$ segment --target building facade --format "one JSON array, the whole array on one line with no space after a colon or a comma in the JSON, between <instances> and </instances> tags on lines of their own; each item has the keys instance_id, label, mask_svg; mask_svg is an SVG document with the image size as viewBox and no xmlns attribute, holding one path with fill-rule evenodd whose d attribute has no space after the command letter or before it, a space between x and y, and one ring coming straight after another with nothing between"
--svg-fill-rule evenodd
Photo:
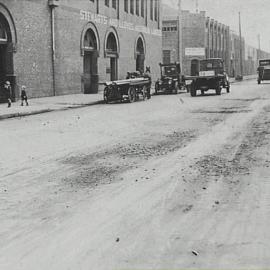
<instances>
[{"instance_id":1,"label":"building facade","mask_svg":"<svg viewBox=\"0 0 270 270\"><path fill-rule=\"evenodd\" d=\"M229 27L222 24L206 16L206 12L202 11L198 13L194 13L184 10L181 12L182 38L182 69L185 74L191 75L195 75L198 71L199 60L207 58L219 57L224 59L226 65L229 66ZM162 24L162 31L163 61L167 62L171 61L172 62L179 60L178 53L178 42L179 38L178 31L178 25L179 25L177 17L170 16L168 17L164 17Z\"/></svg>"},{"instance_id":2,"label":"building facade","mask_svg":"<svg viewBox=\"0 0 270 270\"><path fill-rule=\"evenodd\" d=\"M240 77L243 75L249 75L256 74L258 59L265 58L270 58L270 54L264 51L255 48L246 44L245 40L242 36L241 42L238 34L230 30L229 26L227 26L217 21L206 16L205 12L203 11L196 13L183 10L181 13L182 37L182 69L184 74L189 75L194 75L198 73L199 65L199 60L207 58L222 58L224 61L227 73L232 77ZM162 40L163 62L166 63L179 61L179 38L178 25L179 27L178 17L174 15L167 17L165 13L162 24ZM240 59L242 59L242 68L241 63ZM240 56L240 50L242 55Z\"/></svg>"},{"instance_id":3,"label":"building facade","mask_svg":"<svg viewBox=\"0 0 270 270\"><path fill-rule=\"evenodd\" d=\"M78 0L74 1L66 0L0 0L0 59L1 63L0 78L0 83L9 78L14 86L27 85L29 97L36 97L80 93L95 93L103 88L102 83L108 80L124 79L127 71L144 70L145 66L150 66L153 78L159 76L158 64L161 60L161 46L162 40L160 15L161 9L159 0Z\"/></svg>"}]
</instances>

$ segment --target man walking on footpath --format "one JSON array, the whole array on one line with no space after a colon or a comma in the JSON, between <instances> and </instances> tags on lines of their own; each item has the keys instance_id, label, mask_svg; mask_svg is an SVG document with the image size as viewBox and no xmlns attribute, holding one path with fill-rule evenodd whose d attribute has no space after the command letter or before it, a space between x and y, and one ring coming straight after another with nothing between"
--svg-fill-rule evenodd
<instances>
[{"instance_id":1,"label":"man walking on footpath","mask_svg":"<svg viewBox=\"0 0 270 270\"><path fill-rule=\"evenodd\" d=\"M4 85L4 89L6 98L8 105L8 107L11 107L11 99L12 93L11 86L9 81L6 81Z\"/></svg>"},{"instance_id":2,"label":"man walking on footpath","mask_svg":"<svg viewBox=\"0 0 270 270\"><path fill-rule=\"evenodd\" d=\"M25 100L26 106L30 105L28 104L28 100L26 92L26 86L23 85L21 88L21 105L22 107Z\"/></svg>"}]
</instances>

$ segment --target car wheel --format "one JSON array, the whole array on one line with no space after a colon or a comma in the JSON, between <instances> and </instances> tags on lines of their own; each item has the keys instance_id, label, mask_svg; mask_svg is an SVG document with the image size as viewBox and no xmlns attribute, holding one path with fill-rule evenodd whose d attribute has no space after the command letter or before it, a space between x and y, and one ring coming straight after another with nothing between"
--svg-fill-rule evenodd
<instances>
[{"instance_id":1,"label":"car wheel","mask_svg":"<svg viewBox=\"0 0 270 270\"><path fill-rule=\"evenodd\" d=\"M226 89L227 93L230 93L230 84L228 82Z\"/></svg>"},{"instance_id":2,"label":"car wheel","mask_svg":"<svg viewBox=\"0 0 270 270\"><path fill-rule=\"evenodd\" d=\"M108 87L105 87L103 95L104 102L107 104L109 102L108 97Z\"/></svg>"},{"instance_id":3,"label":"car wheel","mask_svg":"<svg viewBox=\"0 0 270 270\"><path fill-rule=\"evenodd\" d=\"M158 81L155 85L155 93L157 96L159 88Z\"/></svg>"},{"instance_id":4,"label":"car wheel","mask_svg":"<svg viewBox=\"0 0 270 270\"><path fill-rule=\"evenodd\" d=\"M195 97L197 93L195 92L197 92L195 87L196 86L192 84L190 89L190 93L192 97Z\"/></svg>"},{"instance_id":5,"label":"car wheel","mask_svg":"<svg viewBox=\"0 0 270 270\"><path fill-rule=\"evenodd\" d=\"M204 90L201 90L201 95L204 95L205 94Z\"/></svg>"},{"instance_id":6,"label":"car wheel","mask_svg":"<svg viewBox=\"0 0 270 270\"><path fill-rule=\"evenodd\" d=\"M216 87L216 95L221 95L221 87L219 82Z\"/></svg>"}]
</instances>

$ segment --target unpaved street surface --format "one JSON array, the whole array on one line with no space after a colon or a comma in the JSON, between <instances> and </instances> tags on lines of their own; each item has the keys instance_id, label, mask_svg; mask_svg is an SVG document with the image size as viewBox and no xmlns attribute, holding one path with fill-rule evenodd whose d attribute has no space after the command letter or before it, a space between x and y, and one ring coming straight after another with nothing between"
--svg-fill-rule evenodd
<instances>
[{"instance_id":1,"label":"unpaved street surface","mask_svg":"<svg viewBox=\"0 0 270 270\"><path fill-rule=\"evenodd\" d=\"M0 121L0 269L8 270L17 269L34 270L115 269L268 269L270 265L270 84L257 85L255 80L232 85L232 93L216 96L211 94L192 98L187 94L153 96L151 100L132 103L100 105L15 119Z\"/></svg>"}]
</instances>

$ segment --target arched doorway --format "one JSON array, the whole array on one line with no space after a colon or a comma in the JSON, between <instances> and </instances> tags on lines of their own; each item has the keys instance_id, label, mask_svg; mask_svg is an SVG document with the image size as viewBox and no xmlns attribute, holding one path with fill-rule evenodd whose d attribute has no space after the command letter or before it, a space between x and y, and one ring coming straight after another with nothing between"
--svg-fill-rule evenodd
<instances>
[{"instance_id":1,"label":"arched doorway","mask_svg":"<svg viewBox=\"0 0 270 270\"><path fill-rule=\"evenodd\" d=\"M109 33L107 36L106 42L105 57L109 58L109 62L110 68L106 70L108 71L106 72L110 74L110 80L113 81L118 79L118 44L117 39L114 33L113 32L109 32Z\"/></svg>"},{"instance_id":2,"label":"arched doorway","mask_svg":"<svg viewBox=\"0 0 270 270\"><path fill-rule=\"evenodd\" d=\"M83 44L83 57L84 79L83 77L84 92L85 94L96 93L98 92L98 79L99 81L98 74L98 43L96 35L92 28L88 28L90 29L87 29L84 35Z\"/></svg>"},{"instance_id":3,"label":"arched doorway","mask_svg":"<svg viewBox=\"0 0 270 270\"><path fill-rule=\"evenodd\" d=\"M199 61L198 59L194 59L192 60L191 61L191 76L194 76L199 75Z\"/></svg>"},{"instance_id":4,"label":"arched doorway","mask_svg":"<svg viewBox=\"0 0 270 270\"><path fill-rule=\"evenodd\" d=\"M13 61L13 53L14 49L13 48L12 35L9 23L8 22L5 15L0 12L0 86L2 86L7 79L11 82L12 90L12 97L14 100L15 96L15 90L14 92L16 82L14 74ZM0 97L1 100L4 97Z\"/></svg>"},{"instance_id":5,"label":"arched doorway","mask_svg":"<svg viewBox=\"0 0 270 270\"><path fill-rule=\"evenodd\" d=\"M140 36L137 40L136 45L136 71L139 71L144 72L145 53L144 43L142 38Z\"/></svg>"}]
</instances>

